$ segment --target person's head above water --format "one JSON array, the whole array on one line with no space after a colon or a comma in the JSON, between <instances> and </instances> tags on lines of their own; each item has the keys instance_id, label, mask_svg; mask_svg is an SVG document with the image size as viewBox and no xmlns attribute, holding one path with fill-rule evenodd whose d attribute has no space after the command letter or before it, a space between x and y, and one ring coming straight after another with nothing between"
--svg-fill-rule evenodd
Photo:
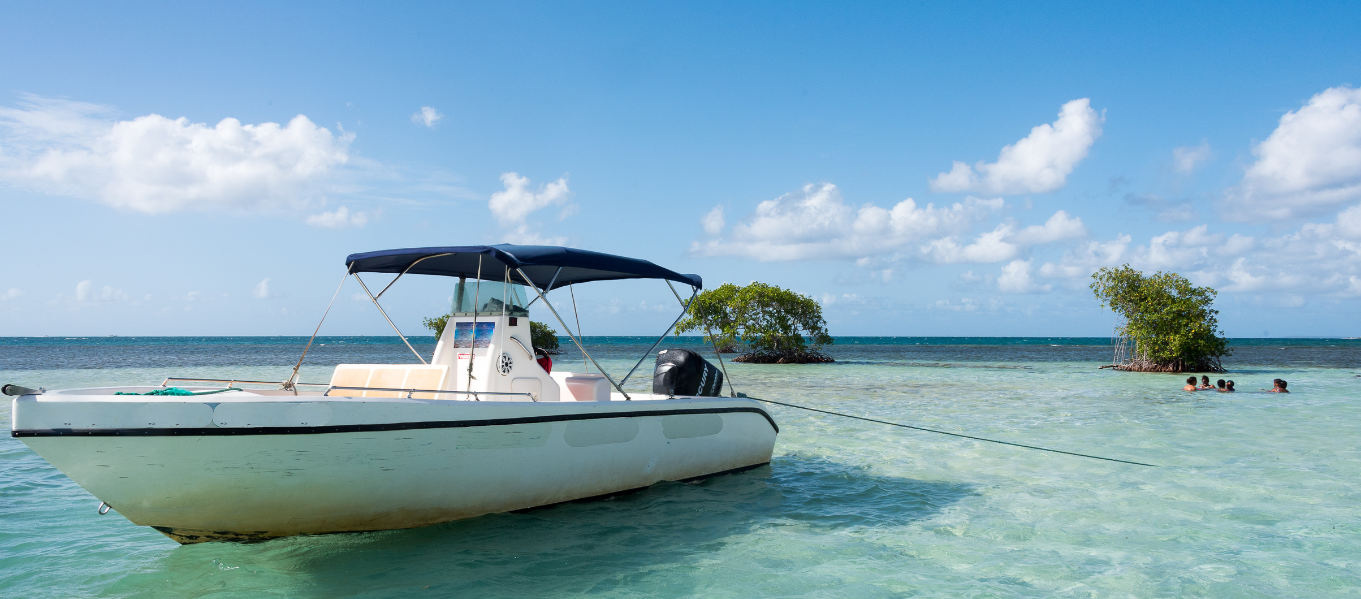
<instances>
[{"instance_id":1,"label":"person's head above water","mask_svg":"<svg viewBox=\"0 0 1361 599\"><path fill-rule=\"evenodd\" d=\"M1288 393L1287 386L1287 381L1278 378L1273 380L1273 392L1279 392Z\"/></svg>"},{"instance_id":2,"label":"person's head above water","mask_svg":"<svg viewBox=\"0 0 1361 599\"><path fill-rule=\"evenodd\" d=\"M1220 379L1216 381L1216 385L1219 390L1225 390L1226 388L1226 382L1224 379Z\"/></svg>"},{"instance_id":3,"label":"person's head above water","mask_svg":"<svg viewBox=\"0 0 1361 599\"><path fill-rule=\"evenodd\" d=\"M1205 386L1210 386L1210 380L1208 376L1206 375L1202 375L1201 378L1201 384Z\"/></svg>"},{"instance_id":4,"label":"person's head above water","mask_svg":"<svg viewBox=\"0 0 1361 599\"><path fill-rule=\"evenodd\" d=\"M1196 377L1192 376L1185 381L1189 385L1195 385L1196 383Z\"/></svg>"},{"instance_id":5,"label":"person's head above water","mask_svg":"<svg viewBox=\"0 0 1361 599\"><path fill-rule=\"evenodd\" d=\"M1196 383L1196 379L1193 375L1186 380L1186 384L1183 388L1183 390L1188 391L1197 391Z\"/></svg>"},{"instance_id":6,"label":"person's head above water","mask_svg":"<svg viewBox=\"0 0 1361 599\"><path fill-rule=\"evenodd\" d=\"M1235 390L1234 385L1234 381L1229 379L1226 383L1226 391L1229 392L1234 392Z\"/></svg>"}]
</instances>

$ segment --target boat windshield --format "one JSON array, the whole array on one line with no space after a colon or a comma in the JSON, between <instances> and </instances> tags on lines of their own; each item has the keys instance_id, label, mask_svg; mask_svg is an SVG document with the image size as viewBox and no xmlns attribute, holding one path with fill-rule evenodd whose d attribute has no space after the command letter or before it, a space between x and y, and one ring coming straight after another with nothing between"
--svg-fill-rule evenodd
<instances>
[{"instance_id":1,"label":"boat windshield","mask_svg":"<svg viewBox=\"0 0 1361 599\"><path fill-rule=\"evenodd\" d=\"M528 317L526 294L523 285L506 283L498 281L470 281L460 280L455 289L451 313L456 316L472 316L475 310L477 315L500 315L504 312L507 316Z\"/></svg>"}]
</instances>

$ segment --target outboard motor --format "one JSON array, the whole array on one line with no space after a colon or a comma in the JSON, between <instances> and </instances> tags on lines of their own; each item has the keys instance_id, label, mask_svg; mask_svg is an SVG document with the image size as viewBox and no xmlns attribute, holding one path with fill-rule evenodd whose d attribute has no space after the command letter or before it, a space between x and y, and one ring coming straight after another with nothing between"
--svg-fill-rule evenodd
<instances>
[{"instance_id":1,"label":"outboard motor","mask_svg":"<svg viewBox=\"0 0 1361 599\"><path fill-rule=\"evenodd\" d=\"M653 393L659 395L678 396L701 396L716 397L721 395L723 376L719 370L695 352L683 349L669 349L659 352L654 372Z\"/></svg>"}]
</instances>

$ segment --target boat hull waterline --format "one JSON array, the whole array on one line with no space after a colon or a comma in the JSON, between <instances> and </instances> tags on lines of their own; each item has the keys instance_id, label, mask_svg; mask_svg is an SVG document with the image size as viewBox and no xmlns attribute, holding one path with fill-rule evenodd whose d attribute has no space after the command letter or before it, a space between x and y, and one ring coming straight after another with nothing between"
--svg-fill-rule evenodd
<instances>
[{"instance_id":1,"label":"boat hull waterline","mask_svg":"<svg viewBox=\"0 0 1361 599\"><path fill-rule=\"evenodd\" d=\"M243 392L201 396L202 401L175 401L187 398L113 396L112 388L22 396L14 400L12 433L86 490L135 524L149 526L182 543L222 540L254 540L293 535L409 528L629 491L664 481L688 480L769 463L778 430L772 418L756 402L742 398L707 397L597 402L488 402L307 396L265 397Z\"/></svg>"}]
</instances>

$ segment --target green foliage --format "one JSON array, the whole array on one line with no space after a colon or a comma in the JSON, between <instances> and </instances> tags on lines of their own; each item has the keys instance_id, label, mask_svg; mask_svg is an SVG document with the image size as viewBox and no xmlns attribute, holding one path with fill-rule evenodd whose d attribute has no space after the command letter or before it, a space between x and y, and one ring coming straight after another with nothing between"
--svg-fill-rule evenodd
<instances>
[{"instance_id":1,"label":"green foliage","mask_svg":"<svg viewBox=\"0 0 1361 599\"><path fill-rule=\"evenodd\" d=\"M559 339L556 331L547 325L539 322L531 321L530 325L531 333L531 340L533 347L539 348L551 353L556 353L559 349Z\"/></svg>"},{"instance_id":2,"label":"green foliage","mask_svg":"<svg viewBox=\"0 0 1361 599\"><path fill-rule=\"evenodd\" d=\"M835 342L828 332L819 304L813 299L776 286L754 282L746 286L728 284L700 293L691 305L684 319L677 324L676 334L697 330L708 333L720 347L742 345L752 350L750 356L757 357L746 361L779 361L802 362L831 360L817 352L821 347Z\"/></svg>"},{"instance_id":3,"label":"green foliage","mask_svg":"<svg viewBox=\"0 0 1361 599\"><path fill-rule=\"evenodd\" d=\"M448 321L449 316L448 314L435 318L424 318L422 324L427 328L434 332L436 339L438 340L446 326Z\"/></svg>"},{"instance_id":4,"label":"green foliage","mask_svg":"<svg viewBox=\"0 0 1361 599\"><path fill-rule=\"evenodd\" d=\"M1090 288L1101 302L1123 317L1125 323L1117 329L1117 334L1135 341L1134 369L1180 372L1193 371L1221 371L1220 358L1229 354L1227 340L1220 336L1217 320L1218 311L1211 307L1218 292L1208 287L1196 287L1180 274L1159 272L1149 277L1126 265L1116 268L1103 268L1093 274Z\"/></svg>"}]
</instances>

